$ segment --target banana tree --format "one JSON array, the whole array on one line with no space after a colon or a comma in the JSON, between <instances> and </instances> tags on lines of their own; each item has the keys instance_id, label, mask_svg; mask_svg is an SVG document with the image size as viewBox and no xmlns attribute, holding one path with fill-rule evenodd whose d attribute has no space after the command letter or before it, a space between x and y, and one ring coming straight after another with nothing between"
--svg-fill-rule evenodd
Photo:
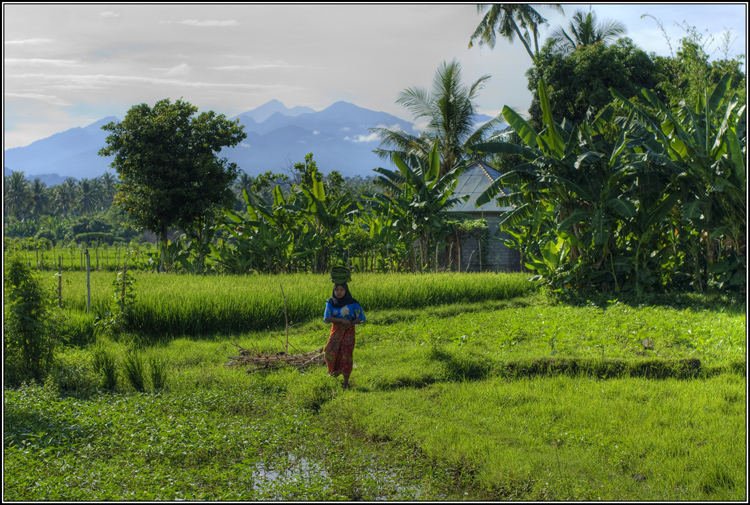
<instances>
[{"instance_id":1,"label":"banana tree","mask_svg":"<svg viewBox=\"0 0 750 505\"><path fill-rule=\"evenodd\" d=\"M525 161L497 179L477 200L478 207L497 197L498 205L514 207L504 217L500 224L501 229L525 228L536 240L536 246L525 252L539 258L552 249L565 253L562 257L576 273L575 279L557 276L553 279L543 274L546 281L560 287L559 283L574 280L577 284L612 281L618 289L617 275L605 267L605 260L611 265L616 261L621 264L622 260L611 257L617 253L613 237L623 221L635 216L634 204L624 197L630 175L620 163L620 156L607 156L597 138L603 126L609 122L614 112L609 106L592 119L584 120L581 125L574 126L564 121L561 126L552 119L545 81L540 80L538 86L544 129L538 134L530 124L508 106L504 107L502 115L523 142L524 146L498 140L472 146L471 151L492 154L511 154L519 156ZM539 261L533 261L527 266L540 272L550 270ZM561 244L560 237L567 244L564 249Z\"/></svg>"},{"instance_id":2,"label":"banana tree","mask_svg":"<svg viewBox=\"0 0 750 505\"><path fill-rule=\"evenodd\" d=\"M223 228L233 239L234 249L230 251L229 245L224 241L212 247L212 258L230 270L253 268L268 272L285 272L297 262L312 254L312 248L308 247L309 234L298 216L302 209L297 206L294 195L285 200L278 185L273 191L274 205L267 204L261 199L251 199L246 190L242 191L247 206L245 216L228 209L224 211L226 218Z\"/></svg>"},{"instance_id":3,"label":"banana tree","mask_svg":"<svg viewBox=\"0 0 750 505\"><path fill-rule=\"evenodd\" d=\"M742 285L746 238L746 151L745 106L740 106L736 94L730 91L731 77L727 73L710 94L706 91L693 110L683 103L674 113L649 90L641 91L653 111L648 113L617 92L612 90L613 97L636 118L625 129L628 142L623 144L625 160L632 166L640 169L647 164L654 170L673 174L670 190L677 196L681 216L678 233L686 237L696 235L702 244L700 248L693 247L695 268L695 283L701 291L705 281L700 277L716 274ZM726 272L734 264L734 272Z\"/></svg>"},{"instance_id":4,"label":"banana tree","mask_svg":"<svg viewBox=\"0 0 750 505\"><path fill-rule=\"evenodd\" d=\"M457 197L453 195L459 175L465 170L465 164L461 163L443 175L440 175L440 156L436 140L426 160L413 154L405 161L396 153L391 154L398 171L379 168L373 169L381 175L375 182L386 190L386 194L378 195L381 206L390 206L397 216L394 225L400 232L400 240L409 248L411 244L418 243L420 247L420 263L423 267L427 262L428 252L438 245L445 234L443 225L445 218L441 213L456 204L467 199L466 195ZM413 260L411 269L416 272L416 266Z\"/></svg>"},{"instance_id":5,"label":"banana tree","mask_svg":"<svg viewBox=\"0 0 750 505\"><path fill-rule=\"evenodd\" d=\"M337 244L343 246L343 241L339 236L342 228L351 223L352 216L359 210L354 204L353 197L347 193L327 203L323 181L313 180L310 188L304 185L300 188L308 201L306 211L302 214L317 242L315 253L314 272L319 273L327 271L330 257L332 253L343 255L343 247L336 247Z\"/></svg>"}]
</instances>

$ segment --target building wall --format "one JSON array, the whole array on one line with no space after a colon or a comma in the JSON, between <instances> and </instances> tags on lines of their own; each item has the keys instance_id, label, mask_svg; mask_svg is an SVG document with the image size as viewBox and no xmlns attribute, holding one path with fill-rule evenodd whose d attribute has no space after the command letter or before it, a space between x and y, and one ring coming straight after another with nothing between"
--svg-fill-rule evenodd
<instances>
[{"instance_id":1,"label":"building wall","mask_svg":"<svg viewBox=\"0 0 750 505\"><path fill-rule=\"evenodd\" d=\"M481 263L481 271L491 271L514 272L521 271L520 251L510 249L503 244L502 240L509 238L508 233L498 232L498 227L500 220L500 213L490 213L471 213L472 218L477 219L483 218L487 221L489 230L488 250L486 256L486 264ZM475 238L469 237L461 243L461 271L480 271L480 261L479 244ZM496 238L501 240L494 240Z\"/></svg>"}]
</instances>

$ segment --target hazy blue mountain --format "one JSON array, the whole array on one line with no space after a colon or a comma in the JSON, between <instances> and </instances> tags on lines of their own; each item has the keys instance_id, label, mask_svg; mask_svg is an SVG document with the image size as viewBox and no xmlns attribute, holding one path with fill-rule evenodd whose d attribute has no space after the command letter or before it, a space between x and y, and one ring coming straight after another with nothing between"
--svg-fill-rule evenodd
<instances>
[{"instance_id":1,"label":"hazy blue mountain","mask_svg":"<svg viewBox=\"0 0 750 505\"><path fill-rule=\"evenodd\" d=\"M105 144L105 139L108 133L101 129L103 125L113 121L120 121L114 117L106 117L83 128L79 127L70 129L43 139L38 140L27 146L5 150L4 168L14 171L23 171L27 178L32 179L36 176L44 174L51 175L55 174L63 177L88 178L98 177L104 173L111 159L98 156L98 152Z\"/></svg>"},{"instance_id":2,"label":"hazy blue mountain","mask_svg":"<svg viewBox=\"0 0 750 505\"><path fill-rule=\"evenodd\" d=\"M393 127L397 125L408 132L414 132L414 125L390 114L369 110L344 101L337 102L319 112L304 106L289 108L277 100L273 100L255 109L235 116L245 128L248 138L236 147L223 150L221 154L252 177L267 171L281 172L298 162L303 162L306 154L312 153L322 173L338 170L343 176L372 175L372 169L379 166L387 167L390 163L377 157L372 151L379 146L379 141L367 130L380 126ZM96 155L104 145L108 133L100 129L102 125L119 120L114 117L108 117L83 128L74 128L37 141L27 146L5 150L5 171L23 171L29 180L44 173L46 177L58 176L62 178L73 177L77 179L97 177L105 173L111 160ZM479 122L488 121L490 116L477 116Z\"/></svg>"},{"instance_id":3,"label":"hazy blue mountain","mask_svg":"<svg viewBox=\"0 0 750 505\"><path fill-rule=\"evenodd\" d=\"M290 109L285 106L282 102L274 99L257 108L242 114L239 116L250 118L257 123L263 122L271 116L276 113L286 116L297 116L304 113L312 113L316 111L310 107L296 106Z\"/></svg>"}]
</instances>

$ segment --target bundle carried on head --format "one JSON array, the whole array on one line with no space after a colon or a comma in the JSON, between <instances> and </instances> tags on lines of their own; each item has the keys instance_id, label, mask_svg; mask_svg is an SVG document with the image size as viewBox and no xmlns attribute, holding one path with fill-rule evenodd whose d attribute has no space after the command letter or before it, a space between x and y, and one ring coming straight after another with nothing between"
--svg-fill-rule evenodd
<instances>
[{"instance_id":1,"label":"bundle carried on head","mask_svg":"<svg viewBox=\"0 0 750 505\"><path fill-rule=\"evenodd\" d=\"M331 270L330 276L330 280L335 284L343 284L348 283L351 279L351 275L349 269L345 267L341 266L334 266Z\"/></svg>"}]
</instances>

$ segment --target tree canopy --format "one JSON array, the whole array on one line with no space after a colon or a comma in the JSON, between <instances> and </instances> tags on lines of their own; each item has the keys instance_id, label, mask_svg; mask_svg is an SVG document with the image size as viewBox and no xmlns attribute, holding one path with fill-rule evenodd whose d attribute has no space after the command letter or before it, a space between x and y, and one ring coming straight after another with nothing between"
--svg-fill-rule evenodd
<instances>
[{"instance_id":1,"label":"tree canopy","mask_svg":"<svg viewBox=\"0 0 750 505\"><path fill-rule=\"evenodd\" d=\"M575 124L585 119L589 108L599 111L613 100L609 88L616 89L628 97L636 96L642 88L655 89L659 79L656 66L647 53L639 48L628 38L622 38L612 45L598 44L584 46L566 56L557 50L555 41L549 38L526 74L529 80L529 89L533 94L532 104L529 109L530 121L535 128L539 128L542 123L537 84L541 78L547 83L551 112L556 121L560 121L564 118Z\"/></svg>"},{"instance_id":2,"label":"tree canopy","mask_svg":"<svg viewBox=\"0 0 750 505\"><path fill-rule=\"evenodd\" d=\"M122 122L106 124L101 128L112 133L106 138L107 146L99 151L100 156L115 156L110 167L117 171L120 181L116 201L136 225L158 233L165 244L168 228L175 225L188 229L201 226L201 221L214 206L233 205L232 184L239 174L235 164L217 156L222 148L236 145L247 137L239 121L228 121L224 115L216 115L212 110L195 116L198 108L181 100L171 103L169 99L159 100L152 108L144 103L131 108Z\"/></svg>"}]
</instances>

